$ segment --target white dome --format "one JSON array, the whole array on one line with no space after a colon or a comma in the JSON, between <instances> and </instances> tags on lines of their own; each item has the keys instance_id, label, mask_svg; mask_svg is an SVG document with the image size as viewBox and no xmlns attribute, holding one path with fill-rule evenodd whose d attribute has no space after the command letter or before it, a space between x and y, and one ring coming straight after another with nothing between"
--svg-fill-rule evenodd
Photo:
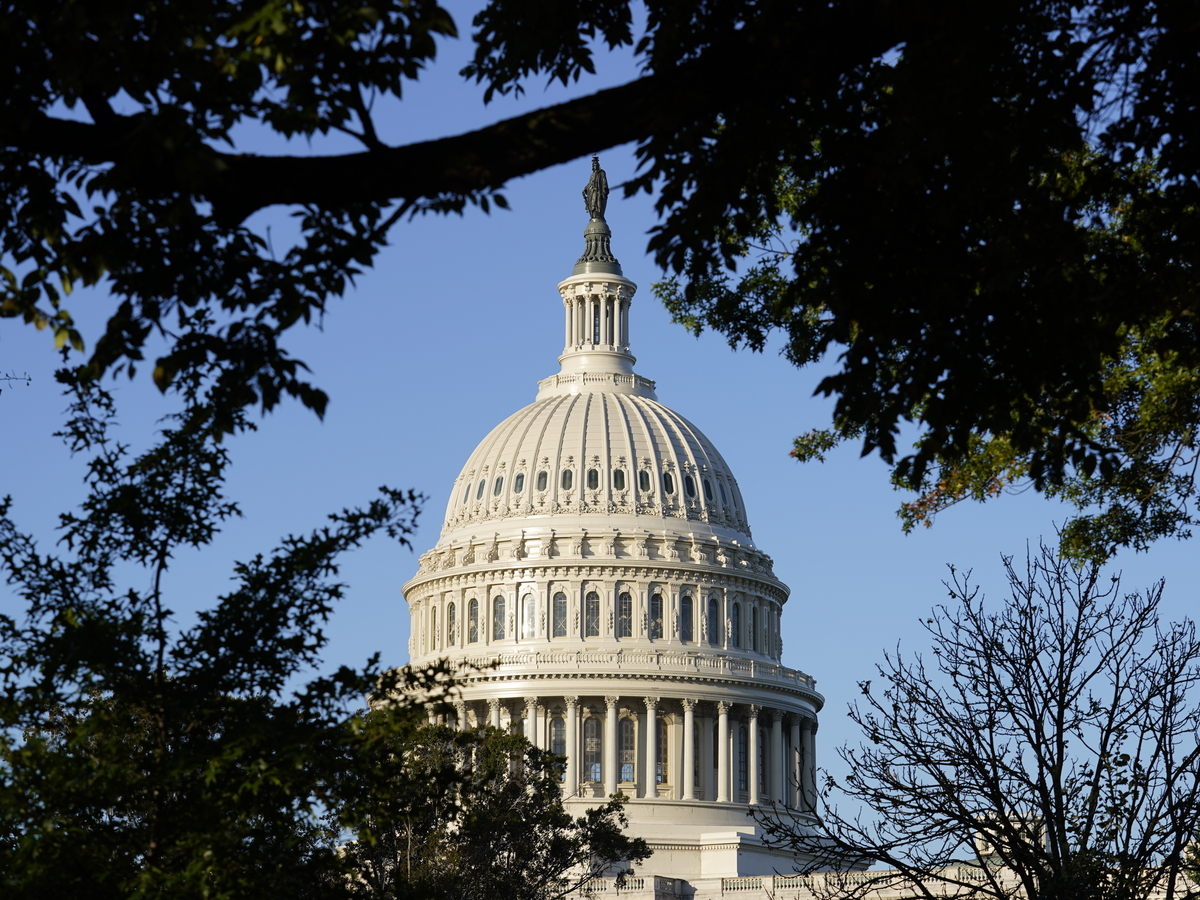
<instances>
[{"instance_id":1,"label":"white dome","mask_svg":"<svg viewBox=\"0 0 1200 900\"><path fill-rule=\"evenodd\" d=\"M479 531L479 523L520 517L529 520L528 526L553 525L552 517L593 518L596 524L696 535L700 533L748 545L749 534L740 493L727 464L708 438L682 416L646 395L605 390L601 383L592 390L549 394L511 415L490 432L470 456L456 481L449 501L442 533L443 543L461 529Z\"/></svg>"}]
</instances>

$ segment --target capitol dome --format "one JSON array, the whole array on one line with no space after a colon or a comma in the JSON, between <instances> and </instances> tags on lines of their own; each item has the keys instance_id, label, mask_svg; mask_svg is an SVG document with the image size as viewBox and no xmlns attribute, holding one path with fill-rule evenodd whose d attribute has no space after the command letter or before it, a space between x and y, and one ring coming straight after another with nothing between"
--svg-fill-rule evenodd
<instances>
[{"instance_id":1,"label":"capitol dome","mask_svg":"<svg viewBox=\"0 0 1200 900\"><path fill-rule=\"evenodd\" d=\"M765 844L749 812L768 802L803 822L815 822L815 732L823 700L810 676L782 664L781 616L790 591L774 574L771 558L754 546L738 481L714 445L695 425L657 400L654 382L635 373L629 341L629 309L636 290L611 252L603 172L594 161L583 255L558 288L564 312L564 342L559 371L539 383L535 401L502 420L470 454L452 488L439 541L420 557L420 571L402 588L411 613L410 658L418 666L445 659L459 668L461 689L453 721L461 728L489 726L519 730L533 743L565 757L564 794L568 808L593 805L620 791L629 797L630 829L655 850L645 869L693 888L706 878L752 876L791 871L793 858Z\"/></svg>"}]
</instances>

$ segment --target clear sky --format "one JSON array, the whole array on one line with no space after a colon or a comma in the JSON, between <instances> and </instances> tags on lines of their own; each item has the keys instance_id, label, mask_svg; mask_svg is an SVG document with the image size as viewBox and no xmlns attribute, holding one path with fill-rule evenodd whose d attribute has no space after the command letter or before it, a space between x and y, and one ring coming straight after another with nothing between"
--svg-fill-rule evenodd
<instances>
[{"instance_id":1,"label":"clear sky","mask_svg":"<svg viewBox=\"0 0 1200 900\"><path fill-rule=\"evenodd\" d=\"M419 219L395 227L391 246L343 299L333 301L321 328L298 328L287 343L332 398L324 422L291 403L261 421L259 431L235 440L229 491L246 513L201 553L181 555L170 573L170 588L180 624L226 589L232 562L274 547L281 536L320 526L326 513L369 500L377 486L415 487L430 498L414 545L419 553L434 545L453 481L473 448L502 419L533 400L537 380L555 372L562 347L562 305L555 288L583 249L584 211L580 195L590 164L582 160L519 180L506 193L513 210ZM881 461L845 447L824 464L799 464L787 456L793 436L828 423L829 402L811 397L822 369L795 370L770 348L764 353L734 352L716 335L694 338L670 320L649 289L661 275L645 252L646 233L656 220L649 196L623 200L615 189L608 208L614 251L639 290L631 314L631 342L639 373L657 380L659 399L695 423L715 443L739 480L757 546L774 557L776 573L793 591L784 616L784 662L814 675L827 700L818 743L822 764L834 763L834 746L858 737L843 713L885 648L926 649L918 618L947 597L941 583L948 563L971 569L993 596L1002 592L1000 554L1022 554L1063 520L1067 510L1030 493L945 512L930 530L904 537L894 511L905 497L892 491ZM12 320L0 320L0 372L29 372L32 386L7 386L0 395L0 433L6 457L0 493L14 496L17 521L52 545L56 514L80 502L82 469L52 436L66 404L53 380L52 338ZM482 90L457 77L470 46L461 40L444 46L440 62L378 121L385 141L399 143L451 134L636 76L627 56L603 57L598 75L568 89L531 84L526 97L482 105ZM416 554L381 540L345 559L348 596L330 624L327 665L360 663L377 650L387 663L405 663L408 621L400 586L416 572ZM1167 577L1167 613L1177 618L1195 611L1200 542L1162 543L1147 554L1117 559L1130 589ZM152 387L148 368L134 381L117 384L125 440L142 444L167 406ZM113 304L100 292L72 296L70 306L92 339ZM636 172L631 146L600 154L614 187ZM272 211L253 220L280 245L290 231L286 212ZM248 132L240 149L263 152L280 149ZM0 611L17 612L12 592L0 585ZM461 30L468 28L471 12L451 3ZM313 149L351 150L350 143L334 140Z\"/></svg>"}]
</instances>

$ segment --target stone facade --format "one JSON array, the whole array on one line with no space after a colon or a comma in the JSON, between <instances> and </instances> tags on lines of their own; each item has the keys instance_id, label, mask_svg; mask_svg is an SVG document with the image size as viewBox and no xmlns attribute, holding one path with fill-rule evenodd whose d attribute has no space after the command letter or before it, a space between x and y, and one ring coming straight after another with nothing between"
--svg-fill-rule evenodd
<instances>
[{"instance_id":1,"label":"stone facade","mask_svg":"<svg viewBox=\"0 0 1200 900\"><path fill-rule=\"evenodd\" d=\"M694 425L656 400L655 383L634 373L629 341L631 302L637 289L611 257L597 263L586 255L559 288L565 316L561 371L540 382L536 401L498 424L469 457L452 490L440 538L403 590L411 612L410 657L418 665L445 658L462 667L457 726L519 728L533 743L566 756L565 789L568 806L594 805L619 790L628 796L631 829L656 851L637 876L647 895L691 896L692 884L793 871L793 859L761 844L749 811L768 802L792 809L801 823L813 815L817 721L823 700L810 676L784 665L780 623L790 590L774 576L771 559L754 545L738 483L712 443Z\"/></svg>"}]
</instances>

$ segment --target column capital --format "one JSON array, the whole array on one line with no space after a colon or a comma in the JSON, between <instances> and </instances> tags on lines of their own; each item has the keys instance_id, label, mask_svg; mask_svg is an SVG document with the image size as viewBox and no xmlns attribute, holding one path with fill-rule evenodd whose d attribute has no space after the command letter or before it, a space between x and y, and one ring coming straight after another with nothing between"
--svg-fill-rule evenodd
<instances>
[{"instance_id":1,"label":"column capital","mask_svg":"<svg viewBox=\"0 0 1200 900\"><path fill-rule=\"evenodd\" d=\"M494 712L500 710L501 702L499 698L491 698L487 700L488 709Z\"/></svg>"},{"instance_id":2,"label":"column capital","mask_svg":"<svg viewBox=\"0 0 1200 900\"><path fill-rule=\"evenodd\" d=\"M717 701L716 706L719 714L728 714L732 708L733 704L726 701Z\"/></svg>"},{"instance_id":3,"label":"column capital","mask_svg":"<svg viewBox=\"0 0 1200 900\"><path fill-rule=\"evenodd\" d=\"M770 715L773 722L782 723L786 715L785 711L777 708L770 711Z\"/></svg>"},{"instance_id":4,"label":"column capital","mask_svg":"<svg viewBox=\"0 0 1200 900\"><path fill-rule=\"evenodd\" d=\"M756 719L763 708L762 706L750 704L751 705L747 705L747 714L752 718Z\"/></svg>"},{"instance_id":5,"label":"column capital","mask_svg":"<svg viewBox=\"0 0 1200 900\"><path fill-rule=\"evenodd\" d=\"M522 697L527 707L534 708L538 703L539 697L535 695L530 695Z\"/></svg>"},{"instance_id":6,"label":"column capital","mask_svg":"<svg viewBox=\"0 0 1200 900\"><path fill-rule=\"evenodd\" d=\"M578 696L564 696L564 701L567 709L573 709L577 708L579 699Z\"/></svg>"},{"instance_id":7,"label":"column capital","mask_svg":"<svg viewBox=\"0 0 1200 900\"><path fill-rule=\"evenodd\" d=\"M682 698L680 701L685 711L693 711L700 701L693 698Z\"/></svg>"},{"instance_id":8,"label":"column capital","mask_svg":"<svg viewBox=\"0 0 1200 900\"><path fill-rule=\"evenodd\" d=\"M656 709L661 701L661 697L652 696L644 697L644 703L648 711Z\"/></svg>"},{"instance_id":9,"label":"column capital","mask_svg":"<svg viewBox=\"0 0 1200 900\"><path fill-rule=\"evenodd\" d=\"M610 710L615 709L620 700L620 696L605 696L606 707Z\"/></svg>"}]
</instances>

